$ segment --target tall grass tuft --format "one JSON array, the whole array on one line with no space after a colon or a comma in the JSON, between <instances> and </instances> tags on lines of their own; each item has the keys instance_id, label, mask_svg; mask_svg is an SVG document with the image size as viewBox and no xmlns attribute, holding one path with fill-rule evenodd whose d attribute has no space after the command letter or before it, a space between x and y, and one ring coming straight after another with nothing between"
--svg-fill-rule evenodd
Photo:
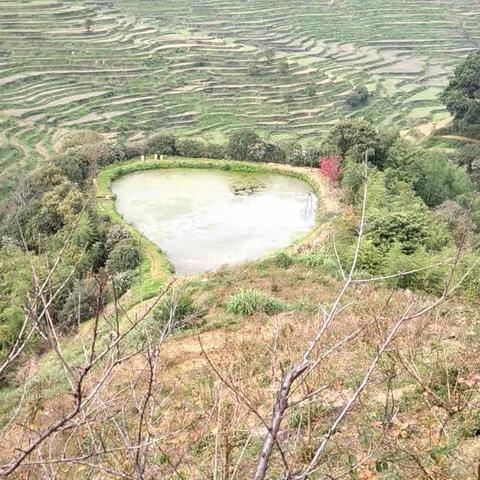
<instances>
[{"instance_id":1,"label":"tall grass tuft","mask_svg":"<svg viewBox=\"0 0 480 480\"><path fill-rule=\"evenodd\" d=\"M310 268L321 268L325 270L325 271L334 275L338 275L338 266L334 258L330 256L323 251L319 250L312 250L304 252L298 256L298 262Z\"/></svg>"},{"instance_id":2,"label":"tall grass tuft","mask_svg":"<svg viewBox=\"0 0 480 480\"><path fill-rule=\"evenodd\" d=\"M255 289L250 289L242 288L241 290L231 296L230 297L227 302L227 310L228 312L244 316L250 316L258 312L262 312L268 315L273 315L279 313L285 309L283 303L276 299L267 297L261 292Z\"/></svg>"},{"instance_id":3,"label":"tall grass tuft","mask_svg":"<svg viewBox=\"0 0 480 480\"><path fill-rule=\"evenodd\" d=\"M192 296L188 293L184 291L176 291L174 290L167 295L159 304L153 312L153 319L162 326L166 325L167 323L171 323L173 328L177 328L179 326L191 315L195 313L195 307Z\"/></svg>"},{"instance_id":4,"label":"tall grass tuft","mask_svg":"<svg viewBox=\"0 0 480 480\"><path fill-rule=\"evenodd\" d=\"M284 252L279 252L279 253L275 255L273 259L274 263L277 267L286 269L290 267L294 262L293 258L288 254Z\"/></svg>"}]
</instances>

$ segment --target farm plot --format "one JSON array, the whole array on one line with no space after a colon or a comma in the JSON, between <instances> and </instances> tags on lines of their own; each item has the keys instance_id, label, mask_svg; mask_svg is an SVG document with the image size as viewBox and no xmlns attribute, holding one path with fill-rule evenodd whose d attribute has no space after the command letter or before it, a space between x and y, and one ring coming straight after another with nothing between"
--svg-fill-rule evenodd
<instances>
[{"instance_id":1,"label":"farm plot","mask_svg":"<svg viewBox=\"0 0 480 480\"><path fill-rule=\"evenodd\" d=\"M444 1L422 0L346 0L342 1L280 0L274 4L266 0L247 1L207 0L201 3L190 0L71 0L2 1L0 8L0 112L12 125L3 134L11 148L4 156L4 163L16 163L20 157L27 164L48 154L48 136L58 128L92 128L105 133L119 133L126 136L167 128L190 135L219 137L241 127L251 126L274 138L292 137L307 142L319 137L341 116L361 115L379 124L407 128L437 118L445 112L437 96L458 58L480 45L480 6L472 0ZM357 110L347 108L345 98L357 85L366 85L372 94L369 104Z\"/></svg>"}]
</instances>

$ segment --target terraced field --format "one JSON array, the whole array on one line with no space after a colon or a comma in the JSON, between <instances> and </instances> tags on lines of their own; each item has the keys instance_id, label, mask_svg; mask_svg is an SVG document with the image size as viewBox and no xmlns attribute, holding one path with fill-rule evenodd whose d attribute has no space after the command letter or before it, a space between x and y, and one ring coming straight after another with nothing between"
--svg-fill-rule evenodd
<instances>
[{"instance_id":1,"label":"terraced field","mask_svg":"<svg viewBox=\"0 0 480 480\"><path fill-rule=\"evenodd\" d=\"M60 129L89 128L131 136L143 131L153 131L165 128L177 130L189 135L220 136L243 126L253 126L274 138L290 136L306 141L319 136L341 115L361 115L383 124L404 128L441 118L445 113L437 97L455 63L464 55L480 46L480 3L476 0L276 0L252 0L248 1L212 0L3 0L0 5L0 149L2 178L18 171L19 164L26 168L50 153L52 134ZM357 85L366 85L373 95L369 105L357 111L347 110L344 97Z\"/></svg>"}]
</instances>

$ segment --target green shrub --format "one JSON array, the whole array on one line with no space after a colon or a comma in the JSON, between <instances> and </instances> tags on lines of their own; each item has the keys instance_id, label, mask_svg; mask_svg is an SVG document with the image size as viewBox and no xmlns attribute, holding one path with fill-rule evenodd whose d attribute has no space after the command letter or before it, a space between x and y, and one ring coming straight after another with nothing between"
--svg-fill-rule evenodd
<instances>
[{"instance_id":1,"label":"green shrub","mask_svg":"<svg viewBox=\"0 0 480 480\"><path fill-rule=\"evenodd\" d=\"M101 268L105 266L105 263L107 259L107 252L105 248L105 245L103 241L95 241L91 246L88 251L89 261L91 265L94 272L98 272Z\"/></svg>"},{"instance_id":2,"label":"green shrub","mask_svg":"<svg viewBox=\"0 0 480 480\"><path fill-rule=\"evenodd\" d=\"M130 159L135 158L147 154L147 142L144 140L138 140L138 141L126 143L124 147L125 151L125 158Z\"/></svg>"},{"instance_id":3,"label":"green shrub","mask_svg":"<svg viewBox=\"0 0 480 480\"><path fill-rule=\"evenodd\" d=\"M385 256L384 263L384 268L381 275L397 275L398 273L421 269L425 268L437 263L445 257L441 253L437 256L430 254L422 247L412 255L408 255L402 252L401 244L396 243ZM408 289L414 291L423 291L436 294L441 292L445 284L445 270L441 267L431 268L407 275L397 276L387 282L394 287Z\"/></svg>"},{"instance_id":4,"label":"green shrub","mask_svg":"<svg viewBox=\"0 0 480 480\"><path fill-rule=\"evenodd\" d=\"M202 141L189 138L180 138L176 140L175 146L176 154L183 157L192 158L200 158L205 156L206 152L206 146Z\"/></svg>"},{"instance_id":5,"label":"green shrub","mask_svg":"<svg viewBox=\"0 0 480 480\"><path fill-rule=\"evenodd\" d=\"M284 310L284 305L278 300L267 297L261 292L255 289L250 289L242 288L241 290L230 297L227 302L227 310L231 313L246 316L254 315L254 313L261 312L271 315L279 313Z\"/></svg>"},{"instance_id":6,"label":"green shrub","mask_svg":"<svg viewBox=\"0 0 480 480\"><path fill-rule=\"evenodd\" d=\"M433 207L437 206L447 199L453 200L462 195L470 195L473 190L472 183L467 174L462 168L449 161L444 155L432 153L427 155L418 162L418 166L419 174L414 186L415 190L428 206Z\"/></svg>"},{"instance_id":7,"label":"green shrub","mask_svg":"<svg viewBox=\"0 0 480 480\"><path fill-rule=\"evenodd\" d=\"M338 122L330 131L323 144L323 150L331 154L338 154L344 157L350 153L362 154L368 150L375 153L369 156L369 161L377 166L382 166L385 161L385 155L388 144L393 139L388 135L381 135L375 126L363 119L345 119Z\"/></svg>"},{"instance_id":8,"label":"green shrub","mask_svg":"<svg viewBox=\"0 0 480 480\"><path fill-rule=\"evenodd\" d=\"M286 154L284 150L278 145L269 143L268 145L267 143L267 150L265 160L267 162L277 163L281 164L285 164L286 162Z\"/></svg>"},{"instance_id":9,"label":"green shrub","mask_svg":"<svg viewBox=\"0 0 480 480\"><path fill-rule=\"evenodd\" d=\"M279 300L274 298L273 298L268 297L264 298L262 310L265 314L270 315L274 315L282 312L285 308L284 304L280 301Z\"/></svg>"},{"instance_id":10,"label":"green shrub","mask_svg":"<svg viewBox=\"0 0 480 480\"><path fill-rule=\"evenodd\" d=\"M175 138L172 134L168 133L158 133L148 138L146 148L147 153L151 154L166 155L175 155L176 151L175 146L176 142Z\"/></svg>"},{"instance_id":11,"label":"green shrub","mask_svg":"<svg viewBox=\"0 0 480 480\"><path fill-rule=\"evenodd\" d=\"M98 283L94 278L88 278L76 282L72 290L67 298L59 315L61 321L63 325L68 326L74 325L78 322L82 322L94 317L98 308L104 307L105 299L101 294Z\"/></svg>"},{"instance_id":12,"label":"green shrub","mask_svg":"<svg viewBox=\"0 0 480 480\"><path fill-rule=\"evenodd\" d=\"M304 151L304 159L305 165L314 168L319 168L320 164L323 154L322 150L320 146L308 146Z\"/></svg>"},{"instance_id":13,"label":"green shrub","mask_svg":"<svg viewBox=\"0 0 480 480\"><path fill-rule=\"evenodd\" d=\"M342 168L341 185L346 199L349 204L356 204L360 199L364 185L365 177L365 173L363 165L350 159L343 163Z\"/></svg>"},{"instance_id":14,"label":"green shrub","mask_svg":"<svg viewBox=\"0 0 480 480\"><path fill-rule=\"evenodd\" d=\"M110 273L116 273L134 269L140 264L140 253L138 248L131 240L122 240L113 248L108 257L106 264L107 268Z\"/></svg>"},{"instance_id":15,"label":"green shrub","mask_svg":"<svg viewBox=\"0 0 480 480\"><path fill-rule=\"evenodd\" d=\"M84 148L90 145L94 145L102 141L103 139L102 135L92 130L86 129L82 130L75 130L71 131L62 137L58 143L58 152L64 153L71 148L80 147Z\"/></svg>"},{"instance_id":16,"label":"green shrub","mask_svg":"<svg viewBox=\"0 0 480 480\"><path fill-rule=\"evenodd\" d=\"M65 182L55 187L51 190L45 193L38 203L32 202L31 206L34 207L30 212L29 224L32 229L37 230L47 235L51 235L57 232L66 225L72 223L83 209L85 199L80 191L74 184L69 181ZM35 207L38 206L38 211Z\"/></svg>"},{"instance_id":17,"label":"green shrub","mask_svg":"<svg viewBox=\"0 0 480 480\"><path fill-rule=\"evenodd\" d=\"M29 199L35 196L40 196L65 182L65 177L60 168L51 163L50 163L33 171L25 180L23 185L21 186L23 194Z\"/></svg>"},{"instance_id":18,"label":"green shrub","mask_svg":"<svg viewBox=\"0 0 480 480\"><path fill-rule=\"evenodd\" d=\"M248 147L247 160L258 162L262 162L266 161L269 145L262 140L258 140L256 143L252 144Z\"/></svg>"},{"instance_id":19,"label":"green shrub","mask_svg":"<svg viewBox=\"0 0 480 480\"><path fill-rule=\"evenodd\" d=\"M426 152L419 147L406 139L399 138L390 147L386 156L384 167L387 168L391 168L401 180L408 182L417 176L418 172L416 170L415 165L420 157L422 157Z\"/></svg>"},{"instance_id":20,"label":"green shrub","mask_svg":"<svg viewBox=\"0 0 480 480\"><path fill-rule=\"evenodd\" d=\"M205 155L207 158L216 159L224 159L226 156L226 148L224 145L215 143L208 143L205 147Z\"/></svg>"},{"instance_id":21,"label":"green shrub","mask_svg":"<svg viewBox=\"0 0 480 480\"><path fill-rule=\"evenodd\" d=\"M383 268L385 264L385 254L383 250L368 240L364 239L361 244L360 248L357 262L357 266L358 270L369 272L371 274L377 274L381 273Z\"/></svg>"},{"instance_id":22,"label":"green shrub","mask_svg":"<svg viewBox=\"0 0 480 480\"><path fill-rule=\"evenodd\" d=\"M95 145L89 146L86 151L88 156L90 157L94 164L96 164L100 166L104 166L120 162L125 159L125 150L124 146L120 142L113 140L105 140Z\"/></svg>"},{"instance_id":23,"label":"green shrub","mask_svg":"<svg viewBox=\"0 0 480 480\"><path fill-rule=\"evenodd\" d=\"M112 296L114 295L118 298L125 294L128 290L132 284L133 279L134 275L131 269L123 272L119 272L113 275L111 280L112 284ZM115 289L113 293L113 288Z\"/></svg>"},{"instance_id":24,"label":"green shrub","mask_svg":"<svg viewBox=\"0 0 480 480\"><path fill-rule=\"evenodd\" d=\"M74 183L81 187L84 187L91 172L91 166L90 161L81 149L77 148L75 149L71 148L66 154L56 156L52 159L52 163L73 183Z\"/></svg>"},{"instance_id":25,"label":"green shrub","mask_svg":"<svg viewBox=\"0 0 480 480\"><path fill-rule=\"evenodd\" d=\"M286 141L281 143L281 147L285 153L285 158L286 163L296 166L301 166L305 165L306 160L304 151L302 147L299 143L292 141Z\"/></svg>"},{"instance_id":26,"label":"green shrub","mask_svg":"<svg viewBox=\"0 0 480 480\"><path fill-rule=\"evenodd\" d=\"M153 318L159 328L163 328L169 324L171 329L183 328L188 325L183 324L188 317L194 314L195 310L195 307L192 296L187 292L183 291L174 290L166 295L155 309L153 313Z\"/></svg>"},{"instance_id":27,"label":"green shrub","mask_svg":"<svg viewBox=\"0 0 480 480\"><path fill-rule=\"evenodd\" d=\"M367 104L370 96L368 89L364 86L357 86L346 98L346 103L350 108L354 109Z\"/></svg>"},{"instance_id":28,"label":"green shrub","mask_svg":"<svg viewBox=\"0 0 480 480\"><path fill-rule=\"evenodd\" d=\"M251 150L261 140L254 130L248 129L243 129L235 132L231 135L227 147L227 154L228 158L236 160L247 160L250 158Z\"/></svg>"},{"instance_id":29,"label":"green shrub","mask_svg":"<svg viewBox=\"0 0 480 480\"><path fill-rule=\"evenodd\" d=\"M366 238L370 240L375 247L387 249L397 242L401 245L403 254L411 254L417 250L420 246L427 244L427 240L429 235L427 222L425 216L419 214L415 215L414 212L388 211L383 211L375 216L367 226L367 233Z\"/></svg>"},{"instance_id":30,"label":"green shrub","mask_svg":"<svg viewBox=\"0 0 480 480\"><path fill-rule=\"evenodd\" d=\"M273 259L274 264L278 267L287 269L288 268L294 263L293 258L288 254L284 252L280 252L274 256Z\"/></svg>"},{"instance_id":31,"label":"green shrub","mask_svg":"<svg viewBox=\"0 0 480 480\"><path fill-rule=\"evenodd\" d=\"M111 252L118 243L125 240L132 240L132 237L128 229L124 225L115 224L110 227L107 232L105 242L105 247L107 252Z\"/></svg>"}]
</instances>

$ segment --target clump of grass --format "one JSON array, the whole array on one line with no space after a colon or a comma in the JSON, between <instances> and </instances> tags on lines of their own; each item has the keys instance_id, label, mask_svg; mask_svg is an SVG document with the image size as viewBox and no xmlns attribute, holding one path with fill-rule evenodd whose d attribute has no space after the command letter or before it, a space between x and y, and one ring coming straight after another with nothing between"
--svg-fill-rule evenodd
<instances>
[{"instance_id":1,"label":"clump of grass","mask_svg":"<svg viewBox=\"0 0 480 480\"><path fill-rule=\"evenodd\" d=\"M164 338L168 334L199 326L203 317L204 311L196 306L190 291L180 290L171 290L162 300L154 310L152 314L136 329L131 334L129 340L129 347L136 348L145 343L148 338L151 341L159 341Z\"/></svg>"},{"instance_id":2,"label":"clump of grass","mask_svg":"<svg viewBox=\"0 0 480 480\"><path fill-rule=\"evenodd\" d=\"M321 312L321 307L318 302L316 302L309 298L304 296L300 296L296 302L290 307L292 311L300 312L304 312L312 314L316 314Z\"/></svg>"},{"instance_id":3,"label":"clump of grass","mask_svg":"<svg viewBox=\"0 0 480 480\"><path fill-rule=\"evenodd\" d=\"M277 267L286 269L290 267L294 262L292 257L288 254L284 252L280 252L273 257L273 262Z\"/></svg>"},{"instance_id":4,"label":"clump of grass","mask_svg":"<svg viewBox=\"0 0 480 480\"><path fill-rule=\"evenodd\" d=\"M257 290L253 289L242 289L230 297L227 302L227 309L230 313L239 314L245 316L249 316L261 310L264 299L263 294Z\"/></svg>"},{"instance_id":5,"label":"clump of grass","mask_svg":"<svg viewBox=\"0 0 480 480\"><path fill-rule=\"evenodd\" d=\"M298 257L298 262L310 268L321 268L332 274L338 274L338 266L335 260L323 251L319 250L311 250L302 253Z\"/></svg>"},{"instance_id":6,"label":"clump of grass","mask_svg":"<svg viewBox=\"0 0 480 480\"><path fill-rule=\"evenodd\" d=\"M264 299L263 308L263 312L267 314L268 315L274 315L282 312L285 308L284 304L280 301L279 300L274 298L267 297L265 298Z\"/></svg>"},{"instance_id":7,"label":"clump of grass","mask_svg":"<svg viewBox=\"0 0 480 480\"><path fill-rule=\"evenodd\" d=\"M160 326L164 326L171 323L173 329L179 326L187 319L187 317L195 313L195 306L191 294L185 291L173 291L165 297L154 310L153 315L154 321Z\"/></svg>"},{"instance_id":8,"label":"clump of grass","mask_svg":"<svg viewBox=\"0 0 480 480\"><path fill-rule=\"evenodd\" d=\"M227 311L234 314L245 316L250 316L258 312L262 312L268 315L273 315L279 313L285 309L283 303L276 299L268 297L258 290L254 289L247 289L243 288L228 299L227 304Z\"/></svg>"}]
</instances>

